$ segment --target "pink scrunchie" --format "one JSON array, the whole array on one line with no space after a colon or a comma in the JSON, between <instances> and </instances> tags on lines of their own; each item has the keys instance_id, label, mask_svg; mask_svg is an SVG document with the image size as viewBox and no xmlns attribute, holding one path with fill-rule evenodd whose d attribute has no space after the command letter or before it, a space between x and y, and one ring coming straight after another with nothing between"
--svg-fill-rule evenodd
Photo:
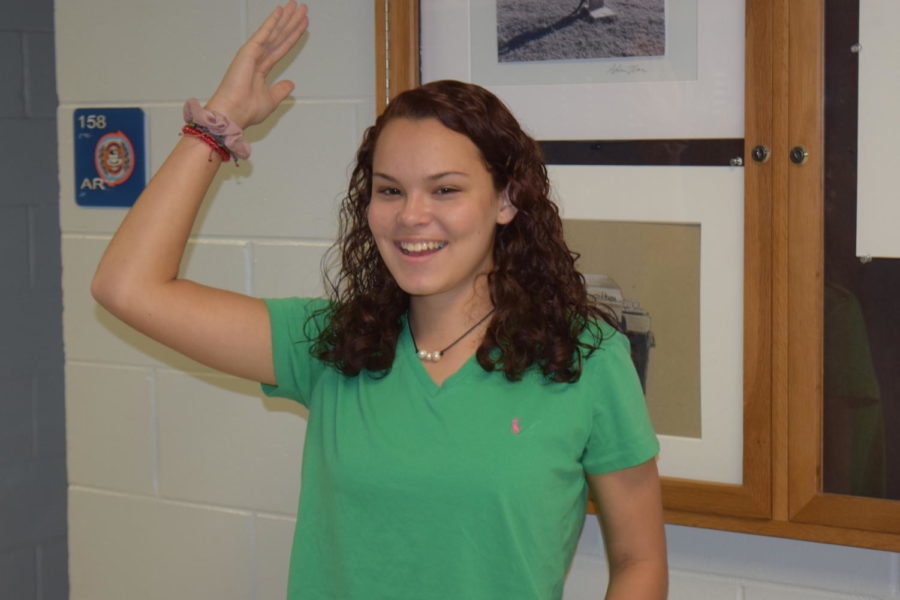
<instances>
[{"instance_id":1,"label":"pink scrunchie","mask_svg":"<svg viewBox=\"0 0 900 600\"><path fill-rule=\"evenodd\" d=\"M190 123L192 122L207 129L210 134L222 137L226 148L236 157L240 159L247 159L250 155L250 145L242 139L243 131L226 115L204 109L196 98L190 98L185 102L183 112L185 122Z\"/></svg>"}]
</instances>

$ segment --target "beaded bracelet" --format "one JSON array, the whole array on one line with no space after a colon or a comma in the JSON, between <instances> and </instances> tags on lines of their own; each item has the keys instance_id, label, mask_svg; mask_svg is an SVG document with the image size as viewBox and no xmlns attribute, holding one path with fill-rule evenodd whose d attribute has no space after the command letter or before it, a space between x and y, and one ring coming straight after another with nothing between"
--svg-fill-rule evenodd
<instances>
[{"instance_id":1,"label":"beaded bracelet","mask_svg":"<svg viewBox=\"0 0 900 600\"><path fill-rule=\"evenodd\" d=\"M219 148L227 153L227 158L223 158L226 162L230 159L234 160L236 166L239 166L238 159L235 153L227 144L224 136L215 134L206 127L190 120L186 126L190 127L197 131L199 134L203 134L206 138L207 144L211 141L215 142Z\"/></svg>"},{"instance_id":2,"label":"beaded bracelet","mask_svg":"<svg viewBox=\"0 0 900 600\"><path fill-rule=\"evenodd\" d=\"M213 132L207 127L193 121L187 121L186 124L191 127L209 136L215 140L219 146L223 148L228 149L230 154L233 154L228 147L225 140L225 137L221 135L218 135Z\"/></svg>"},{"instance_id":3,"label":"beaded bracelet","mask_svg":"<svg viewBox=\"0 0 900 600\"><path fill-rule=\"evenodd\" d=\"M205 109L196 98L190 98L185 103L183 110L184 121L193 127L214 137L218 145L227 149L230 155L235 158L246 159L250 157L250 146L243 138L243 130L226 115Z\"/></svg>"},{"instance_id":4,"label":"beaded bracelet","mask_svg":"<svg viewBox=\"0 0 900 600\"><path fill-rule=\"evenodd\" d=\"M182 129L182 134L194 137L204 142L221 158L223 162L227 162L232 156L228 148L221 144L219 140L214 136L206 132L191 124L187 124ZM212 151L210 154L210 162L212 159ZM235 157L235 162L237 165L237 160Z\"/></svg>"}]
</instances>

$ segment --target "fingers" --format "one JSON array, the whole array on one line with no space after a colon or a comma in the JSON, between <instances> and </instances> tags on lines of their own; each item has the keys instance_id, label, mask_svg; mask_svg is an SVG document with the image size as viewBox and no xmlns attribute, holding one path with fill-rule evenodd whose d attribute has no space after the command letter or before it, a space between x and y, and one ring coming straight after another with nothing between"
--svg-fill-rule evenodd
<instances>
[{"instance_id":1,"label":"fingers","mask_svg":"<svg viewBox=\"0 0 900 600\"><path fill-rule=\"evenodd\" d=\"M286 4L276 24L273 34L275 36L280 35L286 26L296 15L302 11L305 11L305 5L299 5L293 0L292 0Z\"/></svg>"},{"instance_id":2,"label":"fingers","mask_svg":"<svg viewBox=\"0 0 900 600\"><path fill-rule=\"evenodd\" d=\"M297 27L300 22L305 19L308 9L306 5L298 5L292 0L284 8L269 35L266 43L270 46L276 46Z\"/></svg>"},{"instance_id":3,"label":"fingers","mask_svg":"<svg viewBox=\"0 0 900 600\"><path fill-rule=\"evenodd\" d=\"M259 44L264 44L276 27L284 11L283 7L277 6L256 31L252 34L248 40L248 42L255 42ZM289 5L294 1L292 0Z\"/></svg>"},{"instance_id":4,"label":"fingers","mask_svg":"<svg viewBox=\"0 0 900 600\"><path fill-rule=\"evenodd\" d=\"M272 86L270 92L273 100L276 106L289 96L295 87L293 82L288 80L282 80Z\"/></svg>"},{"instance_id":5,"label":"fingers","mask_svg":"<svg viewBox=\"0 0 900 600\"><path fill-rule=\"evenodd\" d=\"M265 40L265 44L269 46L273 45L281 34L286 24L290 19L296 10L296 4L292 1L282 8L275 22L274 26ZM279 6L276 11L280 8Z\"/></svg>"},{"instance_id":6,"label":"fingers","mask_svg":"<svg viewBox=\"0 0 900 600\"><path fill-rule=\"evenodd\" d=\"M279 30L271 34L266 46L266 52L260 63L260 70L265 74L293 47L306 30L308 24L307 9L306 5L300 5L281 26Z\"/></svg>"},{"instance_id":7,"label":"fingers","mask_svg":"<svg viewBox=\"0 0 900 600\"><path fill-rule=\"evenodd\" d=\"M291 0L283 7L277 6L259 28L248 40L264 47L272 47L278 45L287 31L305 17L308 9L305 5L298 5L296 0Z\"/></svg>"},{"instance_id":8,"label":"fingers","mask_svg":"<svg viewBox=\"0 0 900 600\"><path fill-rule=\"evenodd\" d=\"M295 5L290 5L285 10L279 22L269 39L269 48L274 50L280 48L286 40L293 38L295 41L304 32L308 24L307 11L309 10L305 4L298 7Z\"/></svg>"}]
</instances>

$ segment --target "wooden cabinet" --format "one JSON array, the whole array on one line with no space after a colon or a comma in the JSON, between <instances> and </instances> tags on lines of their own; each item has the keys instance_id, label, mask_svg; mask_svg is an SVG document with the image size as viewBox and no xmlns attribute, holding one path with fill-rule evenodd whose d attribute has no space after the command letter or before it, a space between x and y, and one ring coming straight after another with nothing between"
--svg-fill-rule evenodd
<instances>
[{"instance_id":1,"label":"wooden cabinet","mask_svg":"<svg viewBox=\"0 0 900 600\"><path fill-rule=\"evenodd\" d=\"M743 483L735 485L666 478L663 483L667 519L669 523L900 551L900 501L823 493L822 488L824 232L825 125L824 114L826 0L746 0L745 91L744 338ZM379 108L394 94L418 84L418 3L412 0L376 0L376 67ZM754 146L767 146L770 158L762 163L750 159ZM809 154L801 165L790 160L790 151L800 146Z\"/></svg>"}]
</instances>

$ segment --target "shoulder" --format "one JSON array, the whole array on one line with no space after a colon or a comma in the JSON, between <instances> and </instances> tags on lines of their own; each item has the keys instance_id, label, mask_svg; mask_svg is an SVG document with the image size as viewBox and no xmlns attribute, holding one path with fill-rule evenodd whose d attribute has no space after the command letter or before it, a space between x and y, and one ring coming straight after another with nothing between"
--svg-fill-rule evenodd
<instances>
[{"instance_id":1,"label":"shoulder","mask_svg":"<svg viewBox=\"0 0 900 600\"><path fill-rule=\"evenodd\" d=\"M328 323L333 305L330 300L319 298L306 298L290 297L288 298L275 298L263 299L269 312L273 331L280 331L294 342L303 341L309 341L318 336Z\"/></svg>"},{"instance_id":2,"label":"shoulder","mask_svg":"<svg viewBox=\"0 0 900 600\"><path fill-rule=\"evenodd\" d=\"M593 318L588 321L580 336L580 340L594 340L601 341L618 336L625 338L613 325L600 318Z\"/></svg>"},{"instance_id":3,"label":"shoulder","mask_svg":"<svg viewBox=\"0 0 900 600\"><path fill-rule=\"evenodd\" d=\"M596 474L609 472L637 465L651 458L660 450L647 409L641 384L631 353L630 342L625 334L604 323L597 325L597 333L603 336L599 347L583 359L582 376L577 385L581 386L585 410L593 414L590 439L583 461L586 472Z\"/></svg>"},{"instance_id":4,"label":"shoulder","mask_svg":"<svg viewBox=\"0 0 900 600\"><path fill-rule=\"evenodd\" d=\"M608 352L616 353L624 350L626 354L630 354L630 342L626 335L602 319L592 319L586 325L579 336L579 341L582 346L581 350L582 358L587 360L598 355L602 356Z\"/></svg>"},{"instance_id":5,"label":"shoulder","mask_svg":"<svg viewBox=\"0 0 900 600\"><path fill-rule=\"evenodd\" d=\"M596 320L589 323L578 339L583 345L581 349L582 371L582 379L607 389L611 386L632 394L637 375L631 353L631 345L627 335L602 320ZM640 390L639 381L636 389Z\"/></svg>"}]
</instances>

